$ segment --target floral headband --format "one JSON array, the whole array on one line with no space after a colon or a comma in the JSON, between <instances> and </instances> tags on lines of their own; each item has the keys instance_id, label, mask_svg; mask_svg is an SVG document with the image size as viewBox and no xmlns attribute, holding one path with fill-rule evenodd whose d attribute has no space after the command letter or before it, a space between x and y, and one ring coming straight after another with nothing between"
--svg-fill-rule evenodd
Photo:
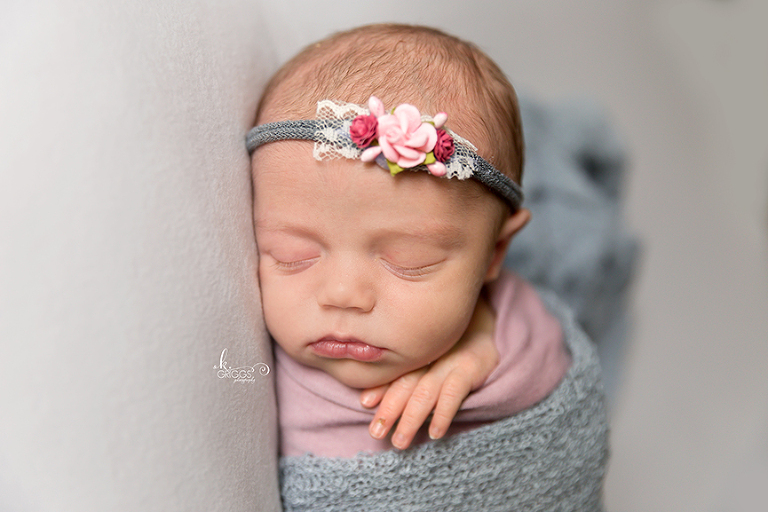
<instances>
[{"instance_id":1,"label":"floral headband","mask_svg":"<svg viewBox=\"0 0 768 512\"><path fill-rule=\"evenodd\" d=\"M367 107L355 104L326 100L318 101L316 120L281 121L259 125L250 130L246 140L248 151L252 154L260 145L281 140L310 140L315 142L313 156L318 160L341 158L360 159L365 162L375 162L394 175L406 169L429 171L433 176L463 179L472 178L484 184L505 201L514 213L520 206L524 197L521 188L476 153L476 146L444 127L448 115L440 112L433 117L421 115L414 105L401 104L389 113L385 112L383 104L378 98L371 96Z\"/></svg>"}]
</instances>

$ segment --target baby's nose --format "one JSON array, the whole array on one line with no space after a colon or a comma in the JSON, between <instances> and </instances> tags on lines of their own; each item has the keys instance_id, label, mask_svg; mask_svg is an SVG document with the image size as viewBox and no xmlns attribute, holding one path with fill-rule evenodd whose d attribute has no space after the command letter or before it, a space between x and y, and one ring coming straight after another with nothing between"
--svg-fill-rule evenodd
<instances>
[{"instance_id":1,"label":"baby's nose","mask_svg":"<svg viewBox=\"0 0 768 512\"><path fill-rule=\"evenodd\" d=\"M329 272L317 295L318 304L322 307L359 310L361 312L368 312L372 310L375 304L375 295L372 284L365 270L348 262L340 261L323 270Z\"/></svg>"}]
</instances>

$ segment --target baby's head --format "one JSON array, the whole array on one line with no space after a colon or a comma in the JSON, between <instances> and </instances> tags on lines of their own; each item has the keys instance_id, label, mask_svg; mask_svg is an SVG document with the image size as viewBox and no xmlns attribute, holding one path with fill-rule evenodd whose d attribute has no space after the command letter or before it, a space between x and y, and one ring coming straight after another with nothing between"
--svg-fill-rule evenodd
<instances>
[{"instance_id":1,"label":"baby's head","mask_svg":"<svg viewBox=\"0 0 768 512\"><path fill-rule=\"evenodd\" d=\"M332 99L365 105L371 95L380 98L384 105L392 108L403 103L413 104L423 113L447 112L451 129L478 147L478 154L519 184L523 165L523 139L517 100L514 89L498 66L486 55L472 44L431 28L417 26L385 24L366 26L334 35L306 48L282 67L270 80L262 97L257 114L256 124L293 119L314 118L317 100Z\"/></svg>"},{"instance_id":2,"label":"baby's head","mask_svg":"<svg viewBox=\"0 0 768 512\"><path fill-rule=\"evenodd\" d=\"M523 156L521 129L514 90L497 66L474 46L430 28L379 24L345 32L310 46L280 69L268 84L258 110L256 124L315 119L319 100L329 100L371 106L371 114L380 117L401 104L410 104L402 110L436 116L426 128L426 163L445 161L450 176L480 169L492 180L480 179L478 170L473 179L438 178L427 172L396 172L385 145L350 137L349 121L319 131L311 122L308 136L302 123L275 127L261 134L253 158L256 233L260 256L259 273L266 324L278 344L296 361L325 371L351 387L369 387L389 382L440 357L458 341L466 329L483 285L497 278L509 240L528 220L528 211L518 208L519 190L508 178L519 183ZM453 158L433 150L435 132L456 149ZM330 148L345 157L317 159ZM437 113L447 112L446 133L439 130L443 121ZM384 149L376 161L392 170L391 174L369 159ZM399 156L409 160L409 149L401 149ZM461 138L477 146L474 153ZM360 160L360 148L369 147ZM434 175L442 171L431 163ZM344 141L335 143L340 132Z\"/></svg>"}]
</instances>

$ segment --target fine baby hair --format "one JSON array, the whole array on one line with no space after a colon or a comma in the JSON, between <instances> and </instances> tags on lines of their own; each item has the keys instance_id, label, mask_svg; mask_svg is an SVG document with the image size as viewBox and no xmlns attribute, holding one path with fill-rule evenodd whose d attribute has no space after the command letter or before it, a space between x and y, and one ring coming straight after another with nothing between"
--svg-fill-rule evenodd
<instances>
[{"instance_id":1,"label":"fine baby hair","mask_svg":"<svg viewBox=\"0 0 768 512\"><path fill-rule=\"evenodd\" d=\"M257 111L256 124L316 118L317 101L328 99L350 104L367 105L371 96L376 96L388 110L404 103L414 105L423 113L447 113L451 130L476 146L478 155L519 185L523 166L523 145L521 125L515 91L498 66L474 45L434 29L405 25L383 24L362 27L334 35L305 49L280 69L267 85Z\"/></svg>"}]
</instances>

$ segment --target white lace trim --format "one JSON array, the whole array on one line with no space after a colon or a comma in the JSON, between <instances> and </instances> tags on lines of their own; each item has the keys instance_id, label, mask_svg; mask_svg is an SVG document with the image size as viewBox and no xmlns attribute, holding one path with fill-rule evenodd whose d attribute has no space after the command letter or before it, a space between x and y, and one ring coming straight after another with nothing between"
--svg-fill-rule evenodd
<instances>
[{"instance_id":1,"label":"white lace trim","mask_svg":"<svg viewBox=\"0 0 768 512\"><path fill-rule=\"evenodd\" d=\"M360 115L366 115L370 113L366 107L351 103L338 102L331 100L322 100L317 103L316 117L320 124L318 131L328 142L315 142L313 155L316 160L336 159L340 158L355 159L359 158L362 152L352 141L349 135L349 131L352 119ZM340 127L331 123L324 124L323 121L340 121L344 121Z\"/></svg>"}]
</instances>

